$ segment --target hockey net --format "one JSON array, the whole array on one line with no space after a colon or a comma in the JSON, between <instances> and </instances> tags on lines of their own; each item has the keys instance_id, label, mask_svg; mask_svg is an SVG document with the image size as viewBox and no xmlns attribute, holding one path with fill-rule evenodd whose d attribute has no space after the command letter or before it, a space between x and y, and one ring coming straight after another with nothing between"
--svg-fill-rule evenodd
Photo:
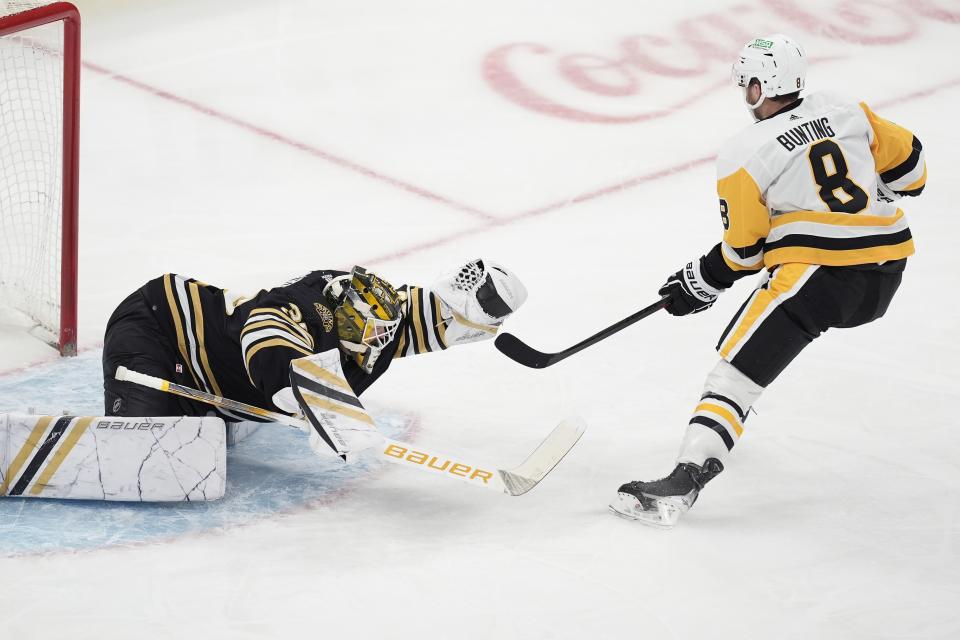
<instances>
[{"instance_id":1,"label":"hockey net","mask_svg":"<svg viewBox=\"0 0 960 640\"><path fill-rule=\"evenodd\" d=\"M73 5L65 2L43 3L0 0L0 323L27 326L31 334L59 348L62 355L76 354L78 120L79 86L79 13Z\"/></svg>"}]
</instances>

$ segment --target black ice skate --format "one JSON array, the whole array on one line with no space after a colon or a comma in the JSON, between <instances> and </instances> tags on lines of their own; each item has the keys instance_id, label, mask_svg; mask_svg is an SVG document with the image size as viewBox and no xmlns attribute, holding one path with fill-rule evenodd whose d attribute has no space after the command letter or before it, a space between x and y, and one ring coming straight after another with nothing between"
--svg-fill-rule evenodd
<instances>
[{"instance_id":1,"label":"black ice skate","mask_svg":"<svg viewBox=\"0 0 960 640\"><path fill-rule=\"evenodd\" d=\"M724 469L722 463L714 458L708 458L702 467L689 463L681 463L665 478L648 482L638 481L630 482L621 486L615 499L609 506L614 513L625 518L636 520L649 525L664 528L672 528L683 514L693 506L702 487Z\"/></svg>"}]
</instances>

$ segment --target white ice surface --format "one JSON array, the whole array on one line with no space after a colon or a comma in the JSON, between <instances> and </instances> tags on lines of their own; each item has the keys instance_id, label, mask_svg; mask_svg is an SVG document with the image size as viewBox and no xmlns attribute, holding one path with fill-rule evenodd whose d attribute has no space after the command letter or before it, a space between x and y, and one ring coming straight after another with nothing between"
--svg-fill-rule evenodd
<instances>
[{"instance_id":1,"label":"white ice surface","mask_svg":"<svg viewBox=\"0 0 960 640\"><path fill-rule=\"evenodd\" d=\"M704 376L717 359L712 345L751 287L742 282L708 313L679 319L659 314L549 370L531 371L507 361L487 343L399 362L363 398L372 405L419 416L419 441L507 466L518 463L564 414L581 413L591 428L573 453L533 493L513 499L395 469L379 469L322 500L271 518L162 542L2 558L1 630L10 638L262 638L306 635L354 638L960 638L960 441L955 413L960 390L960 328L956 295L960 143L953 114L960 99L960 7L948 0L680 2L389 2L222 0L123 3L79 1L85 22L82 128L80 342L95 351L112 307L147 279L169 270L240 290L270 286L309 269L367 264L395 282L424 283L464 259L484 254L513 267L527 283L531 299L507 328L542 349L557 350L651 302L663 277L717 242L719 231L711 157L724 139L749 122L736 89L724 83L739 40L773 30L793 33L814 57L807 86L844 91L914 130L924 143L931 177L923 198L905 203L918 248L887 318L859 330L832 331L812 345L764 395L728 465L674 532L658 532L609 516L605 506L620 483L668 472ZM521 80L556 103L595 114L638 114L690 103L659 118L615 125L569 120L522 107L494 90L482 73L488 53L512 42L542 46L511 59ZM557 69L564 56L589 53L603 83L624 86L624 41L634 36L651 55L647 70L632 66L633 94L614 96L578 90ZM50 354L0 345L0 369L15 370ZM700 65L690 48L715 42L722 54ZM648 71L653 63L690 71L682 77ZM20 384L28 372L4 375L0 384ZM740 34L717 41L727 26Z\"/></svg>"}]
</instances>

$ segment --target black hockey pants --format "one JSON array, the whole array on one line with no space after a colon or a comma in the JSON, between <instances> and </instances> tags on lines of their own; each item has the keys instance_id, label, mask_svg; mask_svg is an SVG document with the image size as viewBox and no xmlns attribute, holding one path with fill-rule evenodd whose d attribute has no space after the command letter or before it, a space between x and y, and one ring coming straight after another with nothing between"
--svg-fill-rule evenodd
<instances>
[{"instance_id":1,"label":"black hockey pants","mask_svg":"<svg viewBox=\"0 0 960 640\"><path fill-rule=\"evenodd\" d=\"M848 267L833 267L791 263L776 267L746 301L723 333L717 346L720 355L758 385L766 388L805 347L829 328L848 328L863 325L883 316L900 284L906 259L881 265L871 265Z\"/></svg>"},{"instance_id":2,"label":"black hockey pants","mask_svg":"<svg viewBox=\"0 0 960 640\"><path fill-rule=\"evenodd\" d=\"M104 339L103 358L105 416L151 417L188 415L193 416L207 415L208 408L177 396L131 383L115 380L116 367L123 365L134 371L189 385L190 381L185 378L182 369L178 372L174 348L163 333L142 293L138 290L131 294L117 307L108 322Z\"/></svg>"}]
</instances>

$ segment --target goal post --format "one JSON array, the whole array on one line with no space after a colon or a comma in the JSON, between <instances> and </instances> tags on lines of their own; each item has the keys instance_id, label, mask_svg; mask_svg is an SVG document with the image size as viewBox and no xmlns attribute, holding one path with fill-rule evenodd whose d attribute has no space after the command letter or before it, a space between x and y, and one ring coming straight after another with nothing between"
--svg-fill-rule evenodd
<instances>
[{"instance_id":1,"label":"goal post","mask_svg":"<svg viewBox=\"0 0 960 640\"><path fill-rule=\"evenodd\" d=\"M80 13L70 2L37 3L0 0L0 305L15 309L30 319L32 333L58 348L62 356L76 355L77 333L79 145Z\"/></svg>"}]
</instances>

